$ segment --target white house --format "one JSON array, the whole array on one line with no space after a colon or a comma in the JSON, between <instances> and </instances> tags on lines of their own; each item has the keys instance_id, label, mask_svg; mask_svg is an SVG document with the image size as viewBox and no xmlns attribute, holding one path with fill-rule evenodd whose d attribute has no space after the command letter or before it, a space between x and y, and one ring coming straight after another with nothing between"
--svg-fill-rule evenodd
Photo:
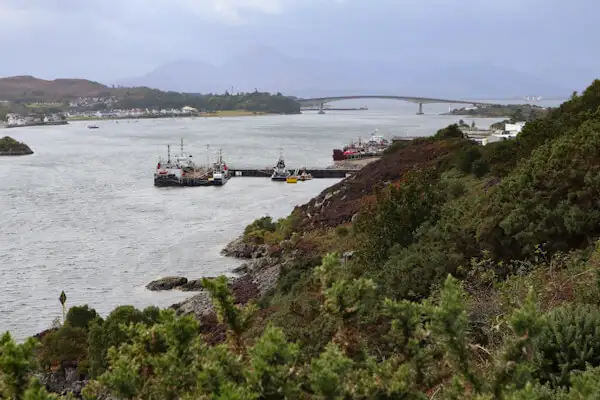
<instances>
[{"instance_id":1,"label":"white house","mask_svg":"<svg viewBox=\"0 0 600 400\"><path fill-rule=\"evenodd\" d=\"M517 137L518 133L510 132L504 131L506 132L500 133L495 133L490 135L482 140L481 144L484 145L505 140L509 140L513 139Z\"/></svg>"},{"instance_id":2,"label":"white house","mask_svg":"<svg viewBox=\"0 0 600 400\"><path fill-rule=\"evenodd\" d=\"M17 114L13 113L9 113L8 115L7 113L7 124L10 125L25 125L26 121L23 117Z\"/></svg>"},{"instance_id":3,"label":"white house","mask_svg":"<svg viewBox=\"0 0 600 400\"><path fill-rule=\"evenodd\" d=\"M198 110L192 107L188 106L184 106L181 111L184 113L197 113L198 111Z\"/></svg>"},{"instance_id":4,"label":"white house","mask_svg":"<svg viewBox=\"0 0 600 400\"><path fill-rule=\"evenodd\" d=\"M505 132L512 134L516 135L515 136L521 132L525 124L525 122L518 122L514 124L505 124Z\"/></svg>"}]
</instances>

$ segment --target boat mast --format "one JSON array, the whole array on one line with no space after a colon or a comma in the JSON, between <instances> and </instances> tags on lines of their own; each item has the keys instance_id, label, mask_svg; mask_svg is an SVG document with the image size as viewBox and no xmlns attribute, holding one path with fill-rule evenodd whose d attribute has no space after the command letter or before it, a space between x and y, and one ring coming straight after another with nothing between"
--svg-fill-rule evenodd
<instances>
[{"instance_id":1,"label":"boat mast","mask_svg":"<svg viewBox=\"0 0 600 400\"><path fill-rule=\"evenodd\" d=\"M210 154L209 150L210 146L209 144L206 145L207 153L206 155L207 159L207 168L211 167L210 166Z\"/></svg>"},{"instance_id":2,"label":"boat mast","mask_svg":"<svg viewBox=\"0 0 600 400\"><path fill-rule=\"evenodd\" d=\"M183 159L184 151L183 138L181 138L180 145L181 152L181 156Z\"/></svg>"},{"instance_id":3,"label":"boat mast","mask_svg":"<svg viewBox=\"0 0 600 400\"><path fill-rule=\"evenodd\" d=\"M168 143L167 147L168 153L168 158L167 162L169 163L171 162L170 157L170 146Z\"/></svg>"}]
</instances>

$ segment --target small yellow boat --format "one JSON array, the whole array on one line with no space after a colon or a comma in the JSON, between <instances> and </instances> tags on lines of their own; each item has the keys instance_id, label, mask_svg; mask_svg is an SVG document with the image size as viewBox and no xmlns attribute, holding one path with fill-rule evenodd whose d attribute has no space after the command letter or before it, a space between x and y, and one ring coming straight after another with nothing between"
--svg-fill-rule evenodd
<instances>
[{"instance_id":1,"label":"small yellow boat","mask_svg":"<svg viewBox=\"0 0 600 400\"><path fill-rule=\"evenodd\" d=\"M298 179L298 171L297 169L294 173L286 178L286 182L289 183L297 183Z\"/></svg>"}]
</instances>

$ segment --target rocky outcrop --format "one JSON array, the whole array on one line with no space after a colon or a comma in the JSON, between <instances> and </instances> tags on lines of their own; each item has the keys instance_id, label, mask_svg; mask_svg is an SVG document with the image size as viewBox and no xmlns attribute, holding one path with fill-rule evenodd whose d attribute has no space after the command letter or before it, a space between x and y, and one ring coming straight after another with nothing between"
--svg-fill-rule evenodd
<instances>
[{"instance_id":1,"label":"rocky outcrop","mask_svg":"<svg viewBox=\"0 0 600 400\"><path fill-rule=\"evenodd\" d=\"M199 279L189 280L184 284L176 288L182 291L199 291L203 290L202 282L202 278Z\"/></svg>"},{"instance_id":2,"label":"rocky outcrop","mask_svg":"<svg viewBox=\"0 0 600 400\"><path fill-rule=\"evenodd\" d=\"M257 246L244 242L243 238L238 238L230 243L223 249L221 253L226 256L244 259L256 258L257 254Z\"/></svg>"},{"instance_id":3,"label":"rocky outcrop","mask_svg":"<svg viewBox=\"0 0 600 400\"><path fill-rule=\"evenodd\" d=\"M280 266L275 259L269 261L273 264L264 268L256 270L251 270L247 274L237 277L230 278L229 285L235 300L235 304L245 304L259 297L274 288L279 276ZM208 292L201 288L199 293L190 298L171 306L178 314L185 315L193 315L201 321L208 315L214 312L214 308Z\"/></svg>"},{"instance_id":4,"label":"rocky outcrop","mask_svg":"<svg viewBox=\"0 0 600 400\"><path fill-rule=\"evenodd\" d=\"M284 246L255 245L244 242L241 237L232 242L223 249L222 254L246 260L245 262L233 271L241 275L229 278L229 286L234 298L234 304L243 305L259 298L269 292L276 286L282 266L293 258L294 253L287 253L282 250ZM215 344L222 343L226 337L226 330L219 322L209 293L202 288L201 279L189 281L177 288L181 290L199 290L197 294L179 303L172 305L171 309L175 310L178 315L193 315L200 323L200 329L207 344Z\"/></svg>"},{"instance_id":5,"label":"rocky outcrop","mask_svg":"<svg viewBox=\"0 0 600 400\"><path fill-rule=\"evenodd\" d=\"M77 398L81 398L81 392L88 381L78 379L80 378L76 368L68 368L63 371L43 373L35 375L42 385L44 385L49 392L65 396L70 393Z\"/></svg>"},{"instance_id":6,"label":"rocky outcrop","mask_svg":"<svg viewBox=\"0 0 600 400\"><path fill-rule=\"evenodd\" d=\"M8 136L6 136L0 139L0 156L16 156L33 154L33 151L25 144L16 140Z\"/></svg>"},{"instance_id":7,"label":"rocky outcrop","mask_svg":"<svg viewBox=\"0 0 600 400\"><path fill-rule=\"evenodd\" d=\"M165 277L151 282L145 287L149 290L154 291L170 290L179 287L188 283L187 277L180 277L172 276L170 277Z\"/></svg>"}]
</instances>

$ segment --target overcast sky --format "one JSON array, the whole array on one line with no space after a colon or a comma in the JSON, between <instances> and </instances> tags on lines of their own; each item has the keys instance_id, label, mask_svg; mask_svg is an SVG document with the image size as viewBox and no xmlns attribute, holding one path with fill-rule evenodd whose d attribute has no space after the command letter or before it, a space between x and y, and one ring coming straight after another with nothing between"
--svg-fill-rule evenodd
<instances>
[{"instance_id":1,"label":"overcast sky","mask_svg":"<svg viewBox=\"0 0 600 400\"><path fill-rule=\"evenodd\" d=\"M600 25L596 22L600 11L600 0L275 0L0 0L0 76L30 74L44 78L67 77L82 77L108 82L124 77L142 75L163 64L178 60L203 60L217 63L258 46L271 46L288 55L309 58L408 62L413 63L491 63L537 74L569 84L587 84L600 70Z\"/></svg>"}]
</instances>

